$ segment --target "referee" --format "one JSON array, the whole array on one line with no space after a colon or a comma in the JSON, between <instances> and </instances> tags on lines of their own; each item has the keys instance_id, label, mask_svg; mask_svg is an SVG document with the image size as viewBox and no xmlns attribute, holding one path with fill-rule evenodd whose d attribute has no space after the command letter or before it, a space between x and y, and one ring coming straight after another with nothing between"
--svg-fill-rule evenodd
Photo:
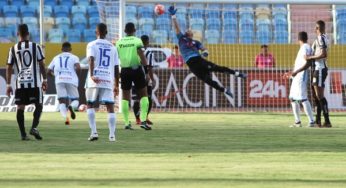
<instances>
[{"instance_id":1,"label":"referee","mask_svg":"<svg viewBox=\"0 0 346 188\"><path fill-rule=\"evenodd\" d=\"M132 127L129 121L129 107L130 93L132 85L132 82L139 95L140 99L140 115L141 125L140 127L146 130L151 130L151 127L147 124L146 120L148 112L149 102L147 91L145 74L147 73L147 61L143 52L143 45L142 40L134 36L136 31L135 26L133 23L130 22L125 25L125 30L126 36L117 41L116 44L120 61L121 73L120 72L122 95L122 112L124 116L125 125L125 129L132 130Z\"/></svg>"},{"instance_id":2,"label":"referee","mask_svg":"<svg viewBox=\"0 0 346 188\"><path fill-rule=\"evenodd\" d=\"M42 139L37 128L38 126L43 107L43 95L42 90L47 90L47 80L44 59L45 58L39 45L33 42L29 41L29 32L27 24L20 24L18 28L17 34L19 38L19 42L9 49L9 53L6 72L7 86L6 94L10 97L13 91L11 83L12 72L14 68L14 73L16 77L15 102L17 106L17 114L16 116L22 140L29 140L25 130L24 119L24 114L25 106L31 104L35 104L35 109L33 117L32 127L29 134L33 135L37 140L42 140Z\"/></svg>"}]
</instances>

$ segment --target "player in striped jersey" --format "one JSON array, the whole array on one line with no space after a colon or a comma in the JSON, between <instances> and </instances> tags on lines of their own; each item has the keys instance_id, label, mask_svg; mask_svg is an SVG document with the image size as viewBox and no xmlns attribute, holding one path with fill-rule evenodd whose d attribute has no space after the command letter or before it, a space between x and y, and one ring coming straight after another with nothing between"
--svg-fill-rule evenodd
<instances>
[{"instance_id":1,"label":"player in striped jersey","mask_svg":"<svg viewBox=\"0 0 346 188\"><path fill-rule=\"evenodd\" d=\"M312 46L313 54L310 56L306 56L306 60L309 60L307 64L303 67L293 72L291 76L294 76L301 71L305 70L310 66L312 66L312 82L313 90L312 94L316 108L316 127L324 127L328 128L332 127L329 117L328 103L324 95L324 91L325 83L324 83L328 74L328 68L326 62L327 58L328 40L325 34L325 22L319 19L316 23L315 31L316 30L317 37ZM321 112L323 111L324 118L325 122L321 126Z\"/></svg>"},{"instance_id":2,"label":"player in striped jersey","mask_svg":"<svg viewBox=\"0 0 346 188\"><path fill-rule=\"evenodd\" d=\"M152 107L152 97L151 99L152 94L152 90L154 82L153 73L153 69L154 55L152 51L148 48L149 46L149 37L146 35L142 35L141 38L142 41L144 46L143 51L148 63L148 73L146 74L147 84L147 90L149 102L149 105L147 115L147 120L146 118L147 124L151 125L153 124L149 119L148 117ZM136 122L138 126L139 125L141 124L140 115L140 105L138 95L136 90L134 86L132 89L134 103L133 108L134 114L136 118Z\"/></svg>"},{"instance_id":3,"label":"player in striped jersey","mask_svg":"<svg viewBox=\"0 0 346 188\"><path fill-rule=\"evenodd\" d=\"M33 114L33 118L32 127L29 134L33 135L37 140L42 140L42 139L37 128L38 126L43 107L42 105L43 101L43 96L42 89L44 92L47 88L47 80L44 62L44 56L41 47L36 43L29 41L29 32L27 24L19 24L17 35L19 39L19 42L9 49L9 53L6 72L7 86L7 95L10 96L13 92L11 84L12 70L16 77L16 84L14 93L15 95L15 103L17 106L17 114L16 116L22 140L29 140L25 130L24 119L24 114L25 106L31 104L35 104L35 110Z\"/></svg>"},{"instance_id":4,"label":"player in striped jersey","mask_svg":"<svg viewBox=\"0 0 346 188\"><path fill-rule=\"evenodd\" d=\"M75 119L76 117L74 110L78 108L79 103L78 82L78 78L77 74L80 70L79 58L71 53L72 50L71 45L68 41L62 44L62 53L53 58L51 63L48 68L48 74L55 76L55 81L57 93L59 101L59 109L61 114L65 120L65 124L68 125L70 124L69 118L67 116L67 110L69 110L72 119ZM69 106L69 100L72 100Z\"/></svg>"}]
</instances>

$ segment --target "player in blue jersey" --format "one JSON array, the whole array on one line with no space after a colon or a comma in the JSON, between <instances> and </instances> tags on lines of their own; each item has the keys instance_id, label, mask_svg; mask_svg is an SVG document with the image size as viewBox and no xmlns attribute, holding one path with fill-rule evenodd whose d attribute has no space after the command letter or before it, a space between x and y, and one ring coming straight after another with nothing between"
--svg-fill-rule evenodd
<instances>
[{"instance_id":1,"label":"player in blue jersey","mask_svg":"<svg viewBox=\"0 0 346 188\"><path fill-rule=\"evenodd\" d=\"M193 39L193 34L191 30L187 30L184 34L181 31L175 15L177 11L174 6L170 6L168 10L171 16L173 23L179 42L178 41L179 48L184 60L192 73L207 84L216 89L230 96L233 96L230 90L230 88L226 88L222 86L217 82L212 79L211 72L219 72L229 74L233 74L237 77L246 78L246 74L244 74L226 67L217 65L203 58L208 56L208 52L206 48L202 44L202 43L198 41Z\"/></svg>"}]
</instances>

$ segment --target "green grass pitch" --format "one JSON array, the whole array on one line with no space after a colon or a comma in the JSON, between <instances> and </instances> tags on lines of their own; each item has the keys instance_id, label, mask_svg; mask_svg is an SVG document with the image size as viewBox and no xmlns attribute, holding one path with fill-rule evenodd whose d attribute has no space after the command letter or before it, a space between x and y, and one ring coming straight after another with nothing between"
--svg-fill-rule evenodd
<instances>
[{"instance_id":1,"label":"green grass pitch","mask_svg":"<svg viewBox=\"0 0 346 188\"><path fill-rule=\"evenodd\" d=\"M127 131L123 129L122 117L118 113L117 128L117 143L108 143L107 113L96 113L100 139L96 142L91 143L86 140L89 135L89 129L85 113L78 113L77 120L72 122L70 128L65 126L59 113L44 113L39 128L43 137L43 141L33 141L24 142L19 140L19 133L14 113L0 113L0 187L45 187L180 187L206 187L210 188L227 187L242 187L246 188L257 187L273 188L292 187L298 188L303 187L319 188L326 187L346 187L346 117L344 113L332 113L331 119L334 125L333 129L301 128L287 128L293 120L292 114L252 113L216 113L212 114L204 113L153 113L152 120L156 123L151 131L140 130L137 126L135 131ZM26 113L26 125L27 131L31 124L32 114ZM307 121L303 116L304 126Z\"/></svg>"}]
</instances>

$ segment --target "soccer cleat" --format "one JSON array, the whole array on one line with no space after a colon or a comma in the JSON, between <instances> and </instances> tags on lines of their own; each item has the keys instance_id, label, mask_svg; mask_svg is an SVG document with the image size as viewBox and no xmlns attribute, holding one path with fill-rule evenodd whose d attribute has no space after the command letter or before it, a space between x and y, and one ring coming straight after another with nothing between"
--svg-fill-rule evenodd
<instances>
[{"instance_id":1,"label":"soccer cleat","mask_svg":"<svg viewBox=\"0 0 346 188\"><path fill-rule=\"evenodd\" d=\"M225 88L225 89L224 93L229 96L232 97L233 97L233 95L229 87Z\"/></svg>"},{"instance_id":2,"label":"soccer cleat","mask_svg":"<svg viewBox=\"0 0 346 188\"><path fill-rule=\"evenodd\" d=\"M70 112L71 118L74 120L76 117L76 115L72 107L73 106L68 106L68 108Z\"/></svg>"},{"instance_id":3,"label":"soccer cleat","mask_svg":"<svg viewBox=\"0 0 346 188\"><path fill-rule=\"evenodd\" d=\"M37 128L33 128L30 130L30 134L34 136L36 138L34 139L41 140L42 140L42 137L41 137Z\"/></svg>"},{"instance_id":4,"label":"soccer cleat","mask_svg":"<svg viewBox=\"0 0 346 188\"><path fill-rule=\"evenodd\" d=\"M25 136L20 139L23 141L29 141L31 139L27 136Z\"/></svg>"},{"instance_id":5,"label":"soccer cleat","mask_svg":"<svg viewBox=\"0 0 346 188\"><path fill-rule=\"evenodd\" d=\"M133 129L131 124L130 124L126 126L125 125L125 130L135 130Z\"/></svg>"},{"instance_id":6,"label":"soccer cleat","mask_svg":"<svg viewBox=\"0 0 346 188\"><path fill-rule=\"evenodd\" d=\"M332 128L332 124L329 122L324 122L322 126L320 127L325 128Z\"/></svg>"},{"instance_id":7,"label":"soccer cleat","mask_svg":"<svg viewBox=\"0 0 346 188\"><path fill-rule=\"evenodd\" d=\"M147 130L151 130L152 128L148 125L146 121L145 121L143 122L142 122L140 127L143 129Z\"/></svg>"},{"instance_id":8,"label":"soccer cleat","mask_svg":"<svg viewBox=\"0 0 346 188\"><path fill-rule=\"evenodd\" d=\"M111 136L113 137L109 137L109 141L111 142L115 142L116 141L115 136Z\"/></svg>"},{"instance_id":9,"label":"soccer cleat","mask_svg":"<svg viewBox=\"0 0 346 188\"><path fill-rule=\"evenodd\" d=\"M308 127L312 128L315 127L316 123L314 122L310 122L308 126Z\"/></svg>"},{"instance_id":10,"label":"soccer cleat","mask_svg":"<svg viewBox=\"0 0 346 188\"><path fill-rule=\"evenodd\" d=\"M136 117L136 124L139 125L141 124L141 122L140 118Z\"/></svg>"},{"instance_id":11,"label":"soccer cleat","mask_svg":"<svg viewBox=\"0 0 346 188\"><path fill-rule=\"evenodd\" d=\"M153 125L153 121L152 123L148 118L146 121L148 125Z\"/></svg>"},{"instance_id":12,"label":"soccer cleat","mask_svg":"<svg viewBox=\"0 0 346 188\"><path fill-rule=\"evenodd\" d=\"M302 127L301 122L297 122L292 125L290 125L291 128Z\"/></svg>"},{"instance_id":13,"label":"soccer cleat","mask_svg":"<svg viewBox=\"0 0 346 188\"><path fill-rule=\"evenodd\" d=\"M69 118L66 118L65 125L70 125L70 123Z\"/></svg>"},{"instance_id":14,"label":"soccer cleat","mask_svg":"<svg viewBox=\"0 0 346 188\"><path fill-rule=\"evenodd\" d=\"M93 134L95 135L90 135L90 138L89 136L88 141L97 141L98 139L98 134Z\"/></svg>"}]
</instances>

